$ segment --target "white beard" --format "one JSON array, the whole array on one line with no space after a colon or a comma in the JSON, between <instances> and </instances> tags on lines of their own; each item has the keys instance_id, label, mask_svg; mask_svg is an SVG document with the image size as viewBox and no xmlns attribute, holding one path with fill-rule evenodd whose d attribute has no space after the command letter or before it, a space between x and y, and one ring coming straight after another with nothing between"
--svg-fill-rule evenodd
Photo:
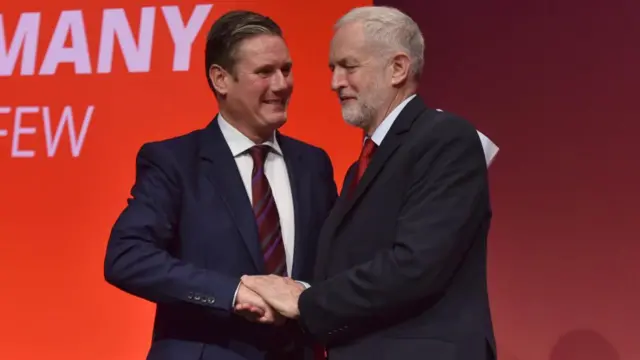
<instances>
[{"instance_id":1,"label":"white beard","mask_svg":"<svg viewBox=\"0 0 640 360\"><path fill-rule=\"evenodd\" d=\"M348 124L356 127L363 128L370 123L373 119L376 111L366 104L362 104L358 101L357 103L350 104L342 107L342 114L344 121Z\"/></svg>"},{"instance_id":2,"label":"white beard","mask_svg":"<svg viewBox=\"0 0 640 360\"><path fill-rule=\"evenodd\" d=\"M378 108L384 102L378 97L382 96L375 86L370 91L371 96L360 98L347 104L342 106L342 115L345 122L349 124L363 129L370 125L374 121L379 109Z\"/></svg>"}]
</instances>

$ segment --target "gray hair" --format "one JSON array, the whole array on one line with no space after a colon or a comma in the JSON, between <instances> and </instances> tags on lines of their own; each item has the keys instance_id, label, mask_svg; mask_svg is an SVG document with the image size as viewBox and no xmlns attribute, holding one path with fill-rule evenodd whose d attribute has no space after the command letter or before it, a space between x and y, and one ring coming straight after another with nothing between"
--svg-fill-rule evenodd
<instances>
[{"instance_id":1,"label":"gray hair","mask_svg":"<svg viewBox=\"0 0 640 360\"><path fill-rule=\"evenodd\" d=\"M346 14L337 21L333 29L337 30L348 23L358 22L363 24L365 35L366 38L384 47L384 50L391 51L399 50L407 53L410 59L411 63L409 76L418 79L422 73L424 64L424 38L416 22L407 15L395 8L383 6L367 6L353 9Z\"/></svg>"}]
</instances>

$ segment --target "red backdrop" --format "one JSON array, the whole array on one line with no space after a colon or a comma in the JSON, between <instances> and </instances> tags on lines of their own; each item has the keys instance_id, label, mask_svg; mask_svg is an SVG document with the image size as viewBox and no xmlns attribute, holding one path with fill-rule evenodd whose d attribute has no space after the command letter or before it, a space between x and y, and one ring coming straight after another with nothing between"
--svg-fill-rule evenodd
<instances>
[{"instance_id":1,"label":"red backdrop","mask_svg":"<svg viewBox=\"0 0 640 360\"><path fill-rule=\"evenodd\" d=\"M333 0L316 4L293 0L239 0L202 3L192 0L171 1L163 0L33 0L29 1L4 1L0 11L0 165L2 180L0 191L0 359L23 360L143 359L150 343L153 305L112 288L103 281L102 265L107 238L114 220L124 206L134 178L135 154L143 142L174 136L204 126L215 116L216 104L204 78L204 47L206 34L212 22L224 12L236 8L256 10L273 17L283 28L293 56L296 87L292 100L290 119L283 131L326 148L333 158L337 178L341 178L351 160L358 155L360 133L342 122L336 97L330 90L330 74L327 63L333 21L352 7L367 4L367 0Z\"/></svg>"},{"instance_id":2,"label":"red backdrop","mask_svg":"<svg viewBox=\"0 0 640 360\"><path fill-rule=\"evenodd\" d=\"M422 85L422 93L431 105L458 113L470 119L502 148L490 170L494 219L490 237L489 257L490 295L501 360L640 360L640 343L637 329L640 322L640 297L638 255L640 251L640 169L636 141L640 128L637 103L640 55L640 20L640 2L620 0L509 1L505 0L432 0L424 2L405 0L383 0L375 2L398 6L417 20L426 36L426 75Z\"/></svg>"},{"instance_id":3,"label":"red backdrop","mask_svg":"<svg viewBox=\"0 0 640 360\"><path fill-rule=\"evenodd\" d=\"M205 125L215 113L215 105L203 77L202 60L205 30L223 11L241 7L263 11L283 25L295 63L296 86L290 120L283 131L326 148L332 156L339 183L349 162L357 155L359 134L341 122L337 103L329 90L329 74L326 64L332 22L351 7L364 4L364 0L329 1L313 5L294 0L216 2L206 13L191 48L183 37L178 57L170 33L191 17L196 1L80 0L5 2L0 11L0 240L0 359L143 359L151 330L153 306L109 287L102 279L102 261L108 232L131 187L135 152L142 142L171 136ZM637 255L640 251L638 215L640 173L632 140L640 130L634 104L639 74L639 2L619 0L511 1L438 0L428 1L390 0L419 21L427 39L427 71L421 92L431 105L467 116L502 149L490 170L495 218L491 234L489 260L491 301L502 360L630 360L640 358L636 327L640 321ZM102 34L116 27L127 44L120 11L108 11L109 26L103 28L104 10L124 8L135 42L129 42L126 62L116 40L111 70L108 57L100 61ZM58 41L47 56L62 10L82 9L82 13L65 12ZM148 34L138 39L139 28L144 21ZM54 68L56 61L75 59L77 67L65 62ZM77 53L54 50L71 45ZM71 110L60 127L64 107ZM23 32L15 32L23 15ZM83 29L86 34L87 51L83 51ZM67 126L72 113L74 133Z\"/></svg>"}]
</instances>

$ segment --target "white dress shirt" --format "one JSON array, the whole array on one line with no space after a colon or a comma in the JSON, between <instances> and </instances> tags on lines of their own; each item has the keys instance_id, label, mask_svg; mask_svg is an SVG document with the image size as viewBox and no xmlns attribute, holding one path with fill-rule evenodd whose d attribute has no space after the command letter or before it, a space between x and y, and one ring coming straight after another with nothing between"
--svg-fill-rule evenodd
<instances>
[{"instance_id":1,"label":"white dress shirt","mask_svg":"<svg viewBox=\"0 0 640 360\"><path fill-rule=\"evenodd\" d=\"M287 168L282 151L276 139L274 133L273 138L263 144L272 148L265 159L264 172L269 182L279 215L283 242L285 251L286 266L288 275L292 274L295 230L293 199ZM253 167L253 160L248 150L256 144L227 122L222 116L218 114L218 123L221 131L233 155L249 199L253 204L251 183Z\"/></svg>"},{"instance_id":2,"label":"white dress shirt","mask_svg":"<svg viewBox=\"0 0 640 360\"><path fill-rule=\"evenodd\" d=\"M374 132L371 138L374 143L379 146L400 113L404 108L416 95L414 94L406 99L390 112ZM485 156L487 167L491 164L499 150L499 148L487 137L479 131L477 131L480 138ZM439 109L435 109L438 111L443 111Z\"/></svg>"}]
</instances>

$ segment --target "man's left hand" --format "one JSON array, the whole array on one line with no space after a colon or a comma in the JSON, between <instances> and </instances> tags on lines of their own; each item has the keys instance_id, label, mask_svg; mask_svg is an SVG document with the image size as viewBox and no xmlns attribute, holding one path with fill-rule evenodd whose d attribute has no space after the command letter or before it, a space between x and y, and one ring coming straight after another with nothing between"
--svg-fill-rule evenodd
<instances>
[{"instance_id":1,"label":"man's left hand","mask_svg":"<svg viewBox=\"0 0 640 360\"><path fill-rule=\"evenodd\" d=\"M300 294L306 289L303 285L290 278L281 277L276 275L268 275L252 276L246 275L241 278L242 283L250 289L262 297L271 307L284 316L288 318L294 319L299 316L298 301Z\"/></svg>"}]
</instances>

